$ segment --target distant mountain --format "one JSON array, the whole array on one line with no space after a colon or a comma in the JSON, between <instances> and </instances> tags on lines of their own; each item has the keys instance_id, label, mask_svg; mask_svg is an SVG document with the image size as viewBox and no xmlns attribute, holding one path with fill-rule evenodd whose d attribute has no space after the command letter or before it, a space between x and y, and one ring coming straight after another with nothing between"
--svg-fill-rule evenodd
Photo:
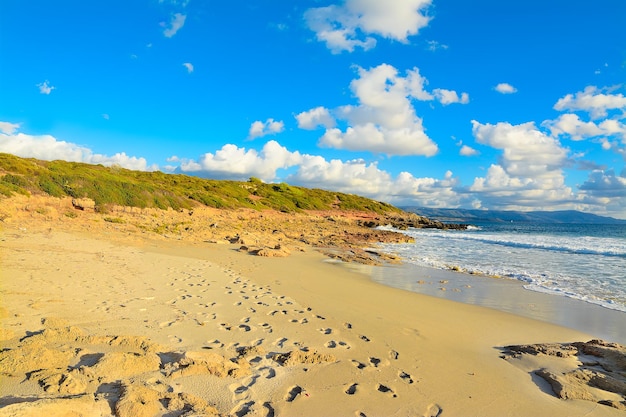
<instances>
[{"instance_id":1,"label":"distant mountain","mask_svg":"<svg viewBox=\"0 0 626 417\"><path fill-rule=\"evenodd\" d=\"M406 211L415 213L428 218L445 222L465 223L480 222L508 222L557 223L596 224L626 224L626 220L623 220L570 210L566 211L535 211L531 212L511 211L478 210L468 209L444 209L409 206L400 208Z\"/></svg>"}]
</instances>

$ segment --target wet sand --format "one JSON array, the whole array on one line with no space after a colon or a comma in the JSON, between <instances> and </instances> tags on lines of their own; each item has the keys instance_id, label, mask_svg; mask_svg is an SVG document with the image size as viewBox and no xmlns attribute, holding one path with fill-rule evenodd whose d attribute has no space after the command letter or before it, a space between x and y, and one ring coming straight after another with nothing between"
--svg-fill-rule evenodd
<instances>
[{"instance_id":1,"label":"wet sand","mask_svg":"<svg viewBox=\"0 0 626 417\"><path fill-rule=\"evenodd\" d=\"M534 319L567 327L587 333L599 338L626 344L626 312L608 309L604 307L572 298L528 290L518 281L502 278L495 278L447 270L442 270L407 264L378 267L352 264L346 266L355 269L371 276L374 281L401 289L444 299L491 308Z\"/></svg>"}]
</instances>

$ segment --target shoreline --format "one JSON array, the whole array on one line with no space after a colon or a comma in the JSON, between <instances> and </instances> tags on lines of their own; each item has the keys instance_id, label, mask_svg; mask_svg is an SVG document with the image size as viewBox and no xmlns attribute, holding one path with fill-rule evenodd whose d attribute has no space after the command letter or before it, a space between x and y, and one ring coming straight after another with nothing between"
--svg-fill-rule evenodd
<instances>
[{"instance_id":1,"label":"shoreline","mask_svg":"<svg viewBox=\"0 0 626 417\"><path fill-rule=\"evenodd\" d=\"M80 410L86 416L186 415L184 410L207 416L329 416L456 416L522 416L544 414L555 416L618 416L622 395L590 388L591 400L557 398L547 382L533 372L539 368L563 371L580 367L575 356L508 354L505 346L520 344L565 343L589 340L590 334L487 308L431 297L382 285L361 273L327 261L320 252L305 250L285 258L257 257L241 251L237 245L146 239L123 233L91 236L45 228L31 231L18 227L2 230L2 334L4 350L0 357L0 416L42 415ZM613 406L599 405L598 400L610 401Z\"/></svg>"},{"instance_id":2,"label":"shoreline","mask_svg":"<svg viewBox=\"0 0 626 417\"><path fill-rule=\"evenodd\" d=\"M560 295L546 293L524 288L524 283L510 279L490 277L449 270L445 270L404 263L396 265L371 266L346 263L346 267L357 270L369 275L374 281L384 285L434 297L493 309L577 330L601 339L613 341L622 344L626 344L626 312L612 309L592 303Z\"/></svg>"}]
</instances>

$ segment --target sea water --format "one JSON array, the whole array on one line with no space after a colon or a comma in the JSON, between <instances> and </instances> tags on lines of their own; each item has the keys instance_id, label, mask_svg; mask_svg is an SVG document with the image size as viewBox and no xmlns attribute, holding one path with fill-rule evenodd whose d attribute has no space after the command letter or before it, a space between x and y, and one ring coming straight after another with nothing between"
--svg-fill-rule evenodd
<instances>
[{"instance_id":1,"label":"sea water","mask_svg":"<svg viewBox=\"0 0 626 417\"><path fill-rule=\"evenodd\" d=\"M479 223L464 230L413 229L402 231L416 240L412 244L382 244L382 250L401 256L406 262L425 267L456 270L480 276L497 277L520 281L525 289L572 298L599 305L606 308L626 312L626 225L567 224L493 223Z\"/></svg>"}]
</instances>

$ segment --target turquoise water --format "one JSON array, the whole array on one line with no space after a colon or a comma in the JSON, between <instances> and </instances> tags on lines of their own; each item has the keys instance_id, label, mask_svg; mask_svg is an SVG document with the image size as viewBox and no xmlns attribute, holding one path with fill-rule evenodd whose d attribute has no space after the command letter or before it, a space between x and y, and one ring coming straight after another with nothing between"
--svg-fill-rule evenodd
<instances>
[{"instance_id":1,"label":"turquoise water","mask_svg":"<svg viewBox=\"0 0 626 417\"><path fill-rule=\"evenodd\" d=\"M411 244L391 244L381 245L384 251L402 256L405 261L416 265L440 269L454 269L473 274L501 277L521 281L526 289L580 300L615 310L626 312L626 225L544 224L510 223L482 223L463 231L426 229L411 229L401 232L412 236L416 242Z\"/></svg>"}]
</instances>

